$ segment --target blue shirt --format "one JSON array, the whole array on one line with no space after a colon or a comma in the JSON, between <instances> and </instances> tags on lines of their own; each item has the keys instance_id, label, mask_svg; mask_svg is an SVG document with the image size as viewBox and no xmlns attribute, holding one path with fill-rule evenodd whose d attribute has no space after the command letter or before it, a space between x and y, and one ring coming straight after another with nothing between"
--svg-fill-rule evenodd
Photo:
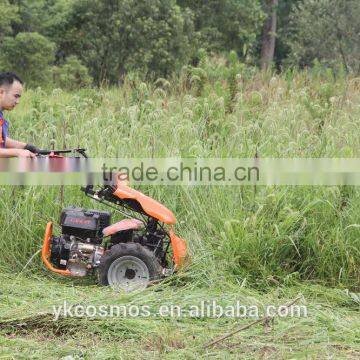
<instances>
[{"instance_id":1,"label":"blue shirt","mask_svg":"<svg viewBox=\"0 0 360 360\"><path fill-rule=\"evenodd\" d=\"M9 125L7 121L5 120L1 111L0 112L0 148L5 148L7 133L8 135L8 129Z\"/></svg>"}]
</instances>

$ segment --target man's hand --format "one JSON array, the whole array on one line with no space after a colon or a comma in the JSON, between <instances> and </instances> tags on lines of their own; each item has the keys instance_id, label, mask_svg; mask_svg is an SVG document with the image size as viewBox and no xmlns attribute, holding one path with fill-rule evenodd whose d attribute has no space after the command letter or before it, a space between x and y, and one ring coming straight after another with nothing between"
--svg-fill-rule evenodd
<instances>
[{"instance_id":1,"label":"man's hand","mask_svg":"<svg viewBox=\"0 0 360 360\"><path fill-rule=\"evenodd\" d=\"M22 149L13 149L16 157L27 158L34 158L37 156L34 153L28 150Z\"/></svg>"},{"instance_id":2,"label":"man's hand","mask_svg":"<svg viewBox=\"0 0 360 360\"><path fill-rule=\"evenodd\" d=\"M6 149L0 148L0 158L9 158L13 157L28 158L33 158L37 156L33 153L29 151L24 149L12 148L11 149L7 148Z\"/></svg>"},{"instance_id":3,"label":"man's hand","mask_svg":"<svg viewBox=\"0 0 360 360\"><path fill-rule=\"evenodd\" d=\"M25 150L29 150L31 152L35 154L37 154L42 150L38 149L35 145L30 144L26 144L24 148Z\"/></svg>"}]
</instances>

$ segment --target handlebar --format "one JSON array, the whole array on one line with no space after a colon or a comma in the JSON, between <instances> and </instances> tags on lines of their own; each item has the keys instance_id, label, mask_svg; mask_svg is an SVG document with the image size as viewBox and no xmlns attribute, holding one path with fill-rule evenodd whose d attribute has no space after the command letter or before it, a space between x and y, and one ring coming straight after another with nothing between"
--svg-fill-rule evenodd
<instances>
[{"instance_id":1,"label":"handlebar","mask_svg":"<svg viewBox=\"0 0 360 360\"><path fill-rule=\"evenodd\" d=\"M48 155L58 155L70 153L78 153L84 157L84 158L88 158L87 154L86 153L86 149L82 148L77 148L77 149L59 150L41 150L36 154L45 156Z\"/></svg>"}]
</instances>

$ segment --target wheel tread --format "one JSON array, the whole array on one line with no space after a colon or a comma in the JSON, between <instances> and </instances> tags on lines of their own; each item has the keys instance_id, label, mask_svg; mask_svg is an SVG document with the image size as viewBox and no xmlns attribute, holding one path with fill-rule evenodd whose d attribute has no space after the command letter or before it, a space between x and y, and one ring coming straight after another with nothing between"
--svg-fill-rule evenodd
<instances>
[{"instance_id":1,"label":"wheel tread","mask_svg":"<svg viewBox=\"0 0 360 360\"><path fill-rule=\"evenodd\" d=\"M129 255L135 256L144 261L149 270L150 276L150 281L160 278L161 274L162 268L158 260L155 255L151 251L140 244L136 243L120 243L113 246L105 252L105 253L100 259L98 270L98 280L100 284L105 286L108 285L107 272L109 268L111 263L116 259L122 256Z\"/></svg>"}]
</instances>

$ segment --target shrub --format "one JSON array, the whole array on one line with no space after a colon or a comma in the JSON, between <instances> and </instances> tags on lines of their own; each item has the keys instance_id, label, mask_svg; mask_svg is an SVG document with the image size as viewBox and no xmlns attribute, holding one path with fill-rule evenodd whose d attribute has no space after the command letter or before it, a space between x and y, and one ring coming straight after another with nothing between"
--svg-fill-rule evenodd
<instances>
[{"instance_id":1,"label":"shrub","mask_svg":"<svg viewBox=\"0 0 360 360\"><path fill-rule=\"evenodd\" d=\"M76 56L70 56L62 66L54 66L52 70L54 85L63 89L70 90L74 90L90 86L92 83L92 79L87 69Z\"/></svg>"}]
</instances>

